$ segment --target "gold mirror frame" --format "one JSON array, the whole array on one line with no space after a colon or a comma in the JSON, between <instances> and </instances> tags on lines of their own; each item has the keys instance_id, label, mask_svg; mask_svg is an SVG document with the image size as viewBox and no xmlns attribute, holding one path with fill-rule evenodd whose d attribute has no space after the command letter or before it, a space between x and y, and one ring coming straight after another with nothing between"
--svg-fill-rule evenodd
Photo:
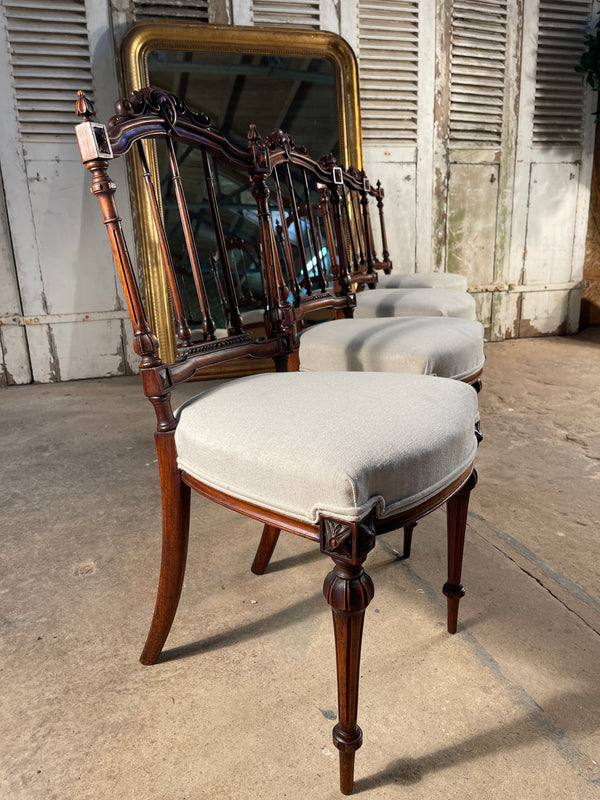
<instances>
[{"instance_id":1,"label":"gold mirror frame","mask_svg":"<svg viewBox=\"0 0 600 800\"><path fill-rule=\"evenodd\" d=\"M127 93L149 85L148 57L151 52L159 50L222 52L241 54L321 58L327 59L333 64L337 102L340 161L362 168L362 156L357 65L354 53L346 41L334 33L308 29L270 27L266 28L211 25L204 23L161 22L142 22L131 28L123 41L122 57L125 88ZM176 350L175 332L164 271L159 268L161 256L140 171L134 166L132 175L136 207L142 269L149 321L160 342L159 356L166 362L174 361ZM148 151L149 160L158 175L157 153Z\"/></svg>"}]
</instances>

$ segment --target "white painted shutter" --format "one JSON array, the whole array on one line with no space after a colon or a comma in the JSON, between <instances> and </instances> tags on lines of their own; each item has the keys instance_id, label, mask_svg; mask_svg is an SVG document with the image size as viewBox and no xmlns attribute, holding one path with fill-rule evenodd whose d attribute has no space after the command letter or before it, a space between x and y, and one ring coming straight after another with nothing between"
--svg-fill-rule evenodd
<instances>
[{"instance_id":1,"label":"white painted shutter","mask_svg":"<svg viewBox=\"0 0 600 800\"><path fill-rule=\"evenodd\" d=\"M573 70L585 48L584 38L588 30L592 9L591 0L540 0L538 36L538 50L533 131L533 144L546 147L559 146L581 147L583 134L585 93L582 76Z\"/></svg>"},{"instance_id":2,"label":"white painted shutter","mask_svg":"<svg viewBox=\"0 0 600 800\"><path fill-rule=\"evenodd\" d=\"M4 0L10 61L13 75L20 133L24 141L73 141L74 99L79 88L92 96L92 80L85 0L61 0L54 2L43 0Z\"/></svg>"},{"instance_id":3,"label":"white painted shutter","mask_svg":"<svg viewBox=\"0 0 600 800\"><path fill-rule=\"evenodd\" d=\"M208 5L210 0L133 0L132 7L134 18L140 20L147 18L158 18L162 17L175 19L180 18L185 18L199 22L208 22L209 18Z\"/></svg>"},{"instance_id":4,"label":"white painted shutter","mask_svg":"<svg viewBox=\"0 0 600 800\"><path fill-rule=\"evenodd\" d=\"M362 132L365 145L416 144L417 137L418 81L418 0L359 0L359 50Z\"/></svg>"},{"instance_id":5,"label":"white painted shutter","mask_svg":"<svg viewBox=\"0 0 600 800\"><path fill-rule=\"evenodd\" d=\"M252 0L253 20L255 25L289 25L310 27L320 29L320 0Z\"/></svg>"},{"instance_id":6,"label":"white painted shutter","mask_svg":"<svg viewBox=\"0 0 600 800\"><path fill-rule=\"evenodd\" d=\"M506 48L506 14L507 0L455 0L452 13L451 74L450 119L449 132L450 145L458 147L472 146L495 147L501 144Z\"/></svg>"}]
</instances>

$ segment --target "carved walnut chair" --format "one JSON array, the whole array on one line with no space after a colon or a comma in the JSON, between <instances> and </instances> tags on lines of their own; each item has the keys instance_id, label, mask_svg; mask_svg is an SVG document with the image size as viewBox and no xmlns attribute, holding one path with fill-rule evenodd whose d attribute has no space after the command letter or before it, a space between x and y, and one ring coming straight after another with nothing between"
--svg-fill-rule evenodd
<instances>
[{"instance_id":1,"label":"carved walnut chair","mask_svg":"<svg viewBox=\"0 0 600 800\"><path fill-rule=\"evenodd\" d=\"M409 524L446 502L448 541L448 578L443 588L448 602L448 631L456 632L459 601L464 592L460 579L469 494L476 481L473 465L477 444L474 428L477 409L476 392L465 383L422 375L286 372L295 344L295 322L276 247L266 178L275 163L288 159L284 148L267 148L252 130L247 152L231 143L211 127L206 115L192 113L172 94L150 87L119 101L107 127L92 121L93 109L81 92L76 108L83 121L76 127L83 163L92 175L92 192L99 201L131 316L143 390L155 409L157 419L156 440L163 509L163 552L155 611L141 661L154 665L163 647L176 612L183 581L188 537L191 489L219 504L269 525L313 540L334 564L324 581L324 594L332 609L336 642L339 718L332 735L340 757L340 784L343 794L352 792L355 754L363 739L357 720L359 662L365 610L373 596L373 583L362 566L378 535ZM158 357L157 339L149 326L115 202L116 187L107 174L108 162L129 152L139 160L152 209L180 344L175 362L166 364ZM246 332L238 310L212 174L221 162L247 176L256 203L267 294L268 336L257 340ZM175 151L178 142L199 151L205 168L212 217L231 314L232 334L218 340L197 254ZM201 341L194 343L182 309L158 200L142 143L155 138L165 143L203 317ZM225 363L242 355L273 358L277 372L228 381L187 401L175 412L171 406L171 390L205 367ZM296 431L284 423L301 417L322 421L318 436L304 437L302 449L298 449ZM367 431L362 421L365 407L379 409Z\"/></svg>"},{"instance_id":2,"label":"carved walnut chair","mask_svg":"<svg viewBox=\"0 0 600 800\"><path fill-rule=\"evenodd\" d=\"M329 154L312 168L318 175L318 203L306 193L303 204L281 191L281 183L277 179L273 188L281 218L276 226L281 258L293 289L295 320L301 324L305 318L314 319L313 309L323 311L326 295L302 294L302 285L295 279L303 272L306 262L318 263L316 253L324 242L331 260L332 287L337 293L348 292L357 285L374 289L378 279L377 270L391 265L387 248L381 186L377 186L378 214L384 248L382 259L376 255L369 200L373 190L364 172L353 169L343 170ZM406 317L383 319L365 319L347 318L340 318L307 327L300 332L297 359L289 362L302 371L351 371L431 374L463 381L480 391L484 359L484 328L478 321L449 317ZM274 551L279 535L277 527L266 525L252 568L255 574L263 574ZM303 163L308 163L307 153L287 137L288 159L286 166L288 177L299 150ZM403 558L409 559L415 523L404 526ZM279 131L267 138L268 142L282 141L286 135ZM311 237L306 231L316 229L317 235ZM319 278L323 287L323 272L319 271ZM288 230L296 233L293 242Z\"/></svg>"},{"instance_id":3,"label":"carved walnut chair","mask_svg":"<svg viewBox=\"0 0 600 800\"><path fill-rule=\"evenodd\" d=\"M302 371L382 371L433 374L471 383L479 392L484 361L483 343L485 330L479 322L456 317L420 316L357 319L354 311L355 318L327 322L306 328L300 337L299 362ZM312 209L314 220L323 222L325 234L317 236L319 245L326 241L334 275L333 288L336 292L348 291L362 281L363 286L373 287L378 279L376 270L386 263L391 265L386 249L382 260L378 259L373 242L373 228L370 216L369 201L370 185L364 173L356 170L342 170L330 155L321 161L328 174L326 184L320 172L320 204ZM295 277L309 257L316 261L309 237L304 236L304 249L291 247L288 229L295 227L297 241L302 236L302 222L309 224L308 214L305 203L302 208L295 206L285 216L286 225L277 225L278 237L282 243L282 259L286 265L286 274ZM312 296L302 297L302 303L296 293L294 303L297 319L302 319L313 312ZM380 216L382 240L386 241L382 209ZM330 198L332 203L323 203L323 196ZM286 207L285 199L281 199L278 205Z\"/></svg>"}]
</instances>

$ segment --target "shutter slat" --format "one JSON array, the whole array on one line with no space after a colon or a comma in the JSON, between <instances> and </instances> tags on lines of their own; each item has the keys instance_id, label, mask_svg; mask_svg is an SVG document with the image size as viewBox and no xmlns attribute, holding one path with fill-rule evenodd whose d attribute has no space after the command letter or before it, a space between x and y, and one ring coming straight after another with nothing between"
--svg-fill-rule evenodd
<instances>
[{"instance_id":1,"label":"shutter slat","mask_svg":"<svg viewBox=\"0 0 600 800\"><path fill-rule=\"evenodd\" d=\"M359 29L359 51L362 131L364 143L389 145L396 142L417 144L418 75L418 0L358 0Z\"/></svg>"},{"instance_id":2,"label":"shutter slat","mask_svg":"<svg viewBox=\"0 0 600 800\"><path fill-rule=\"evenodd\" d=\"M134 19L157 18L178 18L191 19L200 22L208 22L208 0L133 0L132 7Z\"/></svg>"},{"instance_id":3,"label":"shutter slat","mask_svg":"<svg viewBox=\"0 0 600 800\"><path fill-rule=\"evenodd\" d=\"M320 5L319 0L281 0L252 0L254 25L292 25L317 29L320 27Z\"/></svg>"},{"instance_id":4,"label":"shutter slat","mask_svg":"<svg viewBox=\"0 0 600 800\"><path fill-rule=\"evenodd\" d=\"M19 129L24 140L41 141L64 141L73 142L74 106L76 91L81 88L92 97L92 80L85 0L63 0L51 3L46 0L4 0L7 34Z\"/></svg>"},{"instance_id":5,"label":"shutter slat","mask_svg":"<svg viewBox=\"0 0 600 800\"><path fill-rule=\"evenodd\" d=\"M589 28L592 11L592 2L562 2L554 0L540 0L538 31L538 58L536 68L536 85L533 126L533 143L545 146L559 145L581 146L583 134L583 121L585 92L582 78L573 70L584 48L584 38Z\"/></svg>"},{"instance_id":6,"label":"shutter slat","mask_svg":"<svg viewBox=\"0 0 600 800\"><path fill-rule=\"evenodd\" d=\"M454 144L497 147L501 143L504 94L506 51L507 0L455 0L452 9L452 35L450 59L451 67L449 139Z\"/></svg>"}]
</instances>

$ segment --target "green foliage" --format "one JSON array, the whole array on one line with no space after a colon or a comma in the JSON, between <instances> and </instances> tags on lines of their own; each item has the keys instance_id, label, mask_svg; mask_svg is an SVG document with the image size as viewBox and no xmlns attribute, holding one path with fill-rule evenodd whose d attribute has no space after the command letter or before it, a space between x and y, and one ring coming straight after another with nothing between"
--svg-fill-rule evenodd
<instances>
[{"instance_id":1,"label":"green foliage","mask_svg":"<svg viewBox=\"0 0 600 800\"><path fill-rule=\"evenodd\" d=\"M575 71L585 75L585 81L594 91L600 91L600 36L598 32L600 31L600 20L596 25L596 34L590 34L585 37L586 50L580 57L579 64L575 67Z\"/></svg>"}]
</instances>

